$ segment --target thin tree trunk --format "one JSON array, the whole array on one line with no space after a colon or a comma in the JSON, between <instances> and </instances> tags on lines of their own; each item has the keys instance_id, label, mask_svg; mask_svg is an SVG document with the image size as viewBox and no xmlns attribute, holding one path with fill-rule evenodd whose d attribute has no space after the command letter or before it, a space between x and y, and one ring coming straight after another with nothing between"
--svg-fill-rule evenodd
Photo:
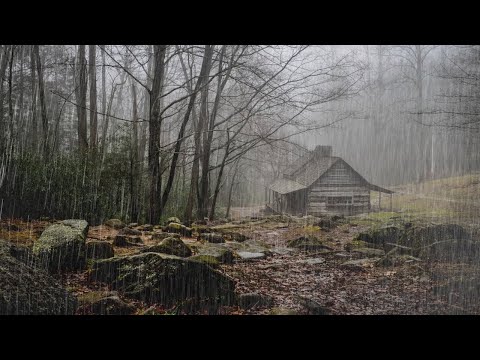
<instances>
[{"instance_id":1,"label":"thin tree trunk","mask_svg":"<svg viewBox=\"0 0 480 360\"><path fill-rule=\"evenodd\" d=\"M89 70L90 92L90 105L89 103L90 111L90 140L89 145L92 150L96 149L97 145L97 124L98 120L97 113L97 98L96 75L96 45L89 45Z\"/></svg>"},{"instance_id":2,"label":"thin tree trunk","mask_svg":"<svg viewBox=\"0 0 480 360\"><path fill-rule=\"evenodd\" d=\"M135 85L132 80L131 88L133 105L132 103L133 111L132 118L133 116L132 131L131 158L131 165L130 190L131 194L130 209L131 220L135 222L138 221L138 203L139 195L138 186L139 176L138 149L138 125L137 102L137 98Z\"/></svg>"},{"instance_id":3,"label":"thin tree trunk","mask_svg":"<svg viewBox=\"0 0 480 360\"><path fill-rule=\"evenodd\" d=\"M34 45L34 49L36 60L36 64L38 77L39 93L39 97L41 106L42 124L42 130L43 150L44 156L47 157L48 153L48 119L47 115L45 94L43 73L40 55L39 52L39 45Z\"/></svg>"},{"instance_id":4,"label":"thin tree trunk","mask_svg":"<svg viewBox=\"0 0 480 360\"><path fill-rule=\"evenodd\" d=\"M5 134L6 135L4 119L4 109L3 105L4 101L3 82L8 63L9 55L10 50L11 46L5 45L3 47L3 52L1 60L0 69L0 151L3 155L6 138Z\"/></svg>"},{"instance_id":5,"label":"thin tree trunk","mask_svg":"<svg viewBox=\"0 0 480 360\"><path fill-rule=\"evenodd\" d=\"M85 45L79 45L78 52L78 59L76 89L76 101L77 105L78 125L78 145L80 151L84 151L88 149L87 132L87 123L86 100L87 85L86 70Z\"/></svg>"},{"instance_id":6,"label":"thin tree trunk","mask_svg":"<svg viewBox=\"0 0 480 360\"><path fill-rule=\"evenodd\" d=\"M34 46L32 46L30 51L31 69L31 78L32 98L31 111L32 115L31 128L31 140L32 150L36 152L38 135L37 116L37 92L36 69L36 62L34 52Z\"/></svg>"}]
</instances>

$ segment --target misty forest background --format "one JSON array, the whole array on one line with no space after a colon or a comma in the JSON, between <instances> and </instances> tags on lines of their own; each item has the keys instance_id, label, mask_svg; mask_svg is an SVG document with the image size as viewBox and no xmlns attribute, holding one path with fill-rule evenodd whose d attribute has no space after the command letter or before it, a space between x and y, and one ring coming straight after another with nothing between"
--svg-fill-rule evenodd
<instances>
[{"instance_id":1,"label":"misty forest background","mask_svg":"<svg viewBox=\"0 0 480 360\"><path fill-rule=\"evenodd\" d=\"M156 224L173 214L186 221L205 218L230 217L230 207L265 203L265 187L281 174L288 164L317 145L332 145L334 154L342 157L372 183L387 186L421 181L471 172L479 169L480 47L419 45L387 46L134 45L1 45L0 53L0 217L38 218L42 216L57 218L83 218L95 225L113 216L131 222Z\"/></svg>"}]
</instances>

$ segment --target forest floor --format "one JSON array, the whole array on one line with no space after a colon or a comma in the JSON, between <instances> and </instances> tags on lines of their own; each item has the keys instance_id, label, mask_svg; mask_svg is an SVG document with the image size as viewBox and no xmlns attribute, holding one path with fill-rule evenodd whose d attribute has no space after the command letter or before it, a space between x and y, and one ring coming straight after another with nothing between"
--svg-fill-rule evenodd
<instances>
[{"instance_id":1,"label":"forest floor","mask_svg":"<svg viewBox=\"0 0 480 360\"><path fill-rule=\"evenodd\" d=\"M463 288L445 292L439 291L447 280L468 276L478 278L478 268L476 264L457 262L409 261L393 266L375 266L375 256L365 260L365 255L349 250L357 234L382 225L398 217L440 223L460 223L471 226L478 222L478 202L480 191L480 175L465 176L424 184L420 187L410 186L397 187L393 202L393 212L377 212L345 218L337 225L329 229L323 229L299 218L258 216L259 207L232 209L233 221L208 224L213 228L232 229L266 245L269 249L269 256L261 260L242 261L236 258L232 264L221 264L218 269L235 280L237 294L255 293L270 297L274 301L267 306L255 306L248 309L237 307L223 308L222 314L312 314L312 307L325 314L479 314L478 296L462 294ZM0 224L0 238L30 247L50 221L24 221L13 219L1 219ZM84 296L92 291L109 290L98 284L90 284L87 280L88 271L64 275L61 282L77 296ZM303 235L314 236L330 249L314 252L310 252L289 248L286 243ZM94 226L89 228L88 239L111 241L118 231L105 226ZM139 250L134 247L114 247L116 257L131 254ZM123 299L137 308L137 314L143 314L151 308L145 304ZM343 265L347 260L364 259L360 266L347 267ZM181 237L187 245L194 245L198 240L194 237ZM144 245L152 244L151 236L145 233L142 237ZM160 309L156 313L169 313L170 309Z\"/></svg>"}]
</instances>

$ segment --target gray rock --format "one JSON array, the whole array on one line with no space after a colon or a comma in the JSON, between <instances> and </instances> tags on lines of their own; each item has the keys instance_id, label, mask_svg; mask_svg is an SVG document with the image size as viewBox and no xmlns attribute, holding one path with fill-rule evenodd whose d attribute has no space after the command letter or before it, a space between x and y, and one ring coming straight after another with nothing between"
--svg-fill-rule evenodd
<instances>
[{"instance_id":1,"label":"gray rock","mask_svg":"<svg viewBox=\"0 0 480 360\"><path fill-rule=\"evenodd\" d=\"M179 223L172 222L167 225L167 226L163 228L163 231L166 232L178 233L184 236L191 237L192 235L192 229L185 226Z\"/></svg>"},{"instance_id":2,"label":"gray rock","mask_svg":"<svg viewBox=\"0 0 480 360\"><path fill-rule=\"evenodd\" d=\"M167 233L161 232L163 233L154 233L152 236L152 240L158 240L160 241L170 237L174 237L180 239L180 234L175 233L171 233L165 232Z\"/></svg>"},{"instance_id":3,"label":"gray rock","mask_svg":"<svg viewBox=\"0 0 480 360\"><path fill-rule=\"evenodd\" d=\"M69 270L79 270L85 267L85 241L88 230L88 223L83 220L67 220L59 224L51 225L47 227L38 240L34 243L33 252L37 257L41 266L50 272L57 273Z\"/></svg>"},{"instance_id":4,"label":"gray rock","mask_svg":"<svg viewBox=\"0 0 480 360\"><path fill-rule=\"evenodd\" d=\"M352 249L351 252L354 253L364 256L369 257L381 257L385 255L385 251L383 250L372 248L354 248L356 249Z\"/></svg>"},{"instance_id":5,"label":"gray rock","mask_svg":"<svg viewBox=\"0 0 480 360\"><path fill-rule=\"evenodd\" d=\"M238 296L238 303L241 309L250 309L256 307L272 307L274 303L273 297L267 295L263 295L258 293L245 293L247 294L242 294Z\"/></svg>"},{"instance_id":6,"label":"gray rock","mask_svg":"<svg viewBox=\"0 0 480 360\"><path fill-rule=\"evenodd\" d=\"M219 263L229 264L233 263L234 254L231 250L222 245L212 244L208 243L201 246L197 246L197 255L196 259L202 259L202 257L208 261L207 257L211 257L215 259Z\"/></svg>"},{"instance_id":7,"label":"gray rock","mask_svg":"<svg viewBox=\"0 0 480 360\"><path fill-rule=\"evenodd\" d=\"M234 291L234 281L205 264L174 256L155 253L145 253L136 255L119 257L96 261L90 275L89 280L104 282L127 297L151 304L156 303L170 307L180 302L184 302L187 311L192 312L206 304L210 312L215 312L219 305L229 305L234 303L235 296Z\"/></svg>"},{"instance_id":8,"label":"gray rock","mask_svg":"<svg viewBox=\"0 0 480 360\"><path fill-rule=\"evenodd\" d=\"M321 264L325 262L325 259L323 258L311 258L309 259L299 260L300 263L304 263L310 265L316 265Z\"/></svg>"},{"instance_id":9,"label":"gray rock","mask_svg":"<svg viewBox=\"0 0 480 360\"><path fill-rule=\"evenodd\" d=\"M211 243L225 243L225 240L221 234L215 233L203 233L199 235L200 240L204 240Z\"/></svg>"},{"instance_id":10,"label":"gray rock","mask_svg":"<svg viewBox=\"0 0 480 360\"><path fill-rule=\"evenodd\" d=\"M117 219L109 219L103 224L109 227L111 227L115 229L121 229L125 227L125 225L121 220Z\"/></svg>"},{"instance_id":11,"label":"gray rock","mask_svg":"<svg viewBox=\"0 0 480 360\"><path fill-rule=\"evenodd\" d=\"M301 305L307 310L307 314L310 315L329 315L331 311L316 301L308 297L302 296L296 296L296 297L300 304Z\"/></svg>"},{"instance_id":12,"label":"gray rock","mask_svg":"<svg viewBox=\"0 0 480 360\"><path fill-rule=\"evenodd\" d=\"M361 258L363 259L351 260L347 261L341 264L340 266L341 268L356 271L365 271L365 267L373 264L381 258Z\"/></svg>"},{"instance_id":13,"label":"gray rock","mask_svg":"<svg viewBox=\"0 0 480 360\"><path fill-rule=\"evenodd\" d=\"M145 231L147 232L152 231L154 230L154 226L150 224L146 224L139 226L137 229L141 231Z\"/></svg>"},{"instance_id":14,"label":"gray rock","mask_svg":"<svg viewBox=\"0 0 480 360\"><path fill-rule=\"evenodd\" d=\"M141 236L142 234L142 232L140 230L128 228L129 227L126 227L122 229L117 233L120 235L124 235Z\"/></svg>"},{"instance_id":15,"label":"gray rock","mask_svg":"<svg viewBox=\"0 0 480 360\"><path fill-rule=\"evenodd\" d=\"M77 310L77 314L84 315L132 315L136 310L134 306L126 303L125 301L121 300L116 292L109 292L95 291L83 295L78 298L79 307Z\"/></svg>"},{"instance_id":16,"label":"gray rock","mask_svg":"<svg viewBox=\"0 0 480 360\"><path fill-rule=\"evenodd\" d=\"M285 308L272 308L269 313L269 315L299 315L299 314L296 310Z\"/></svg>"},{"instance_id":17,"label":"gray rock","mask_svg":"<svg viewBox=\"0 0 480 360\"><path fill-rule=\"evenodd\" d=\"M155 245L146 247L141 250L141 252L151 252L167 254L182 257L188 257L192 255L192 250L180 239L175 237L171 237L163 240L159 243Z\"/></svg>"},{"instance_id":18,"label":"gray rock","mask_svg":"<svg viewBox=\"0 0 480 360\"><path fill-rule=\"evenodd\" d=\"M91 241L86 243L86 256L87 260L90 259L94 260L110 258L114 256L114 251L113 246L109 243L105 241Z\"/></svg>"},{"instance_id":19,"label":"gray rock","mask_svg":"<svg viewBox=\"0 0 480 360\"><path fill-rule=\"evenodd\" d=\"M72 295L64 288L51 276L41 269L32 267L27 265L5 252L5 248L0 247L0 315L74 315L77 305L76 298Z\"/></svg>"},{"instance_id":20,"label":"gray rock","mask_svg":"<svg viewBox=\"0 0 480 360\"><path fill-rule=\"evenodd\" d=\"M265 253L253 252L240 251L236 254L243 260L258 260L266 258L266 257Z\"/></svg>"},{"instance_id":21,"label":"gray rock","mask_svg":"<svg viewBox=\"0 0 480 360\"><path fill-rule=\"evenodd\" d=\"M116 246L121 247L132 246L136 246L143 243L143 241L140 237L136 236L130 236L118 234L119 235L116 235L113 241L113 245Z\"/></svg>"},{"instance_id":22,"label":"gray rock","mask_svg":"<svg viewBox=\"0 0 480 360\"><path fill-rule=\"evenodd\" d=\"M169 217L166 221L166 223L167 225L171 223L176 223L181 224L181 220L177 217Z\"/></svg>"},{"instance_id":23,"label":"gray rock","mask_svg":"<svg viewBox=\"0 0 480 360\"><path fill-rule=\"evenodd\" d=\"M305 251L320 251L325 250L330 251L333 249L325 244L314 236L302 236L296 239L288 241L287 246Z\"/></svg>"}]
</instances>

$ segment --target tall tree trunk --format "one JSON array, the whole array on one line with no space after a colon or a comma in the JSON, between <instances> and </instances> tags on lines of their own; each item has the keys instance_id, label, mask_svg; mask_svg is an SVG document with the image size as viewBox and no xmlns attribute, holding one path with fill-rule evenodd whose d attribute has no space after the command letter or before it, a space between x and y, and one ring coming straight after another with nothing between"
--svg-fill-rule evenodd
<instances>
[{"instance_id":1,"label":"tall tree trunk","mask_svg":"<svg viewBox=\"0 0 480 360\"><path fill-rule=\"evenodd\" d=\"M90 140L89 145L92 150L96 149L97 145L97 123L98 119L97 112L97 97L96 74L96 45L89 45L89 70L90 92Z\"/></svg>"},{"instance_id":2,"label":"tall tree trunk","mask_svg":"<svg viewBox=\"0 0 480 360\"><path fill-rule=\"evenodd\" d=\"M132 80L131 88L133 105L132 103L133 110L132 119L133 117L132 130L131 153L131 165L130 188L131 195L130 208L130 214L132 222L137 222L139 213L138 208L139 191L138 186L139 177L138 144L138 125L137 102L137 98L135 85Z\"/></svg>"},{"instance_id":3,"label":"tall tree trunk","mask_svg":"<svg viewBox=\"0 0 480 360\"><path fill-rule=\"evenodd\" d=\"M30 135L31 140L32 150L36 152L38 136L37 115L37 92L36 69L36 63L34 51L34 46L31 47L30 56L31 83L32 93L32 98L31 111L32 115L31 122L31 137Z\"/></svg>"},{"instance_id":4,"label":"tall tree trunk","mask_svg":"<svg viewBox=\"0 0 480 360\"><path fill-rule=\"evenodd\" d=\"M42 124L42 131L43 151L45 158L48 154L48 119L47 114L45 94L44 83L43 72L39 50L39 45L34 45L34 51L36 60L36 64L38 77L39 93L39 97L41 106Z\"/></svg>"},{"instance_id":5,"label":"tall tree trunk","mask_svg":"<svg viewBox=\"0 0 480 360\"><path fill-rule=\"evenodd\" d=\"M9 59L10 51L11 46L5 44L2 48L3 52L0 65L0 152L3 154L5 150L6 135L4 117L4 105L3 107L4 99L3 82Z\"/></svg>"},{"instance_id":6,"label":"tall tree trunk","mask_svg":"<svg viewBox=\"0 0 480 360\"><path fill-rule=\"evenodd\" d=\"M77 68L77 80L75 85L76 93L77 112L78 118L78 144L79 150L83 152L88 149L87 132L87 123L86 100L87 85L86 70L85 45L79 45L78 51Z\"/></svg>"},{"instance_id":7,"label":"tall tree trunk","mask_svg":"<svg viewBox=\"0 0 480 360\"><path fill-rule=\"evenodd\" d=\"M166 45L154 45L154 71L152 87L149 94L150 100L149 131L148 163L149 177L149 191L150 199L148 216L150 224L158 224L160 220L161 208L161 184L160 161L160 135L162 119L160 112L160 107L161 85L164 74L165 62Z\"/></svg>"},{"instance_id":8,"label":"tall tree trunk","mask_svg":"<svg viewBox=\"0 0 480 360\"><path fill-rule=\"evenodd\" d=\"M169 176L162 199L162 208L164 207L168 198L174 178L179 154L183 139L186 126L189 120L190 115L195 102L196 95L201 87L202 85L208 86L207 84L210 70L213 53L213 46L207 45L205 47L201 70L193 93L190 97L189 103L181 126L175 146L170 168Z\"/></svg>"}]
</instances>

